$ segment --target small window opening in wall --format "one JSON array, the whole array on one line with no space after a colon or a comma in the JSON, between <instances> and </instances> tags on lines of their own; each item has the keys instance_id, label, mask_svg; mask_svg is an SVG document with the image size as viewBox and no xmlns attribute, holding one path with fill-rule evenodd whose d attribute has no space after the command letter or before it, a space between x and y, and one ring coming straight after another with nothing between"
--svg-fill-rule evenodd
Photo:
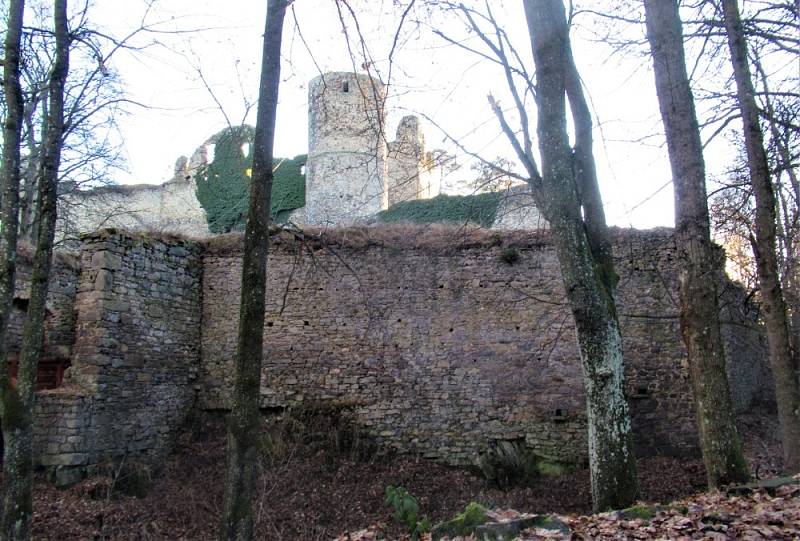
<instances>
[{"instance_id":1,"label":"small window opening in wall","mask_svg":"<svg viewBox=\"0 0 800 541\"><path fill-rule=\"evenodd\" d=\"M310 325L309 321L305 321L303 322L304 326L308 326Z\"/></svg>"},{"instance_id":2,"label":"small window opening in wall","mask_svg":"<svg viewBox=\"0 0 800 541\"><path fill-rule=\"evenodd\" d=\"M566 419L564 410L560 408L556 408L553 412L552 419L552 421L556 423L565 422Z\"/></svg>"},{"instance_id":3,"label":"small window opening in wall","mask_svg":"<svg viewBox=\"0 0 800 541\"><path fill-rule=\"evenodd\" d=\"M632 398L641 399L650 397L650 393L649 389L645 386L637 386L635 390Z\"/></svg>"},{"instance_id":4,"label":"small window opening in wall","mask_svg":"<svg viewBox=\"0 0 800 541\"><path fill-rule=\"evenodd\" d=\"M344 81L342 85L342 90L344 93L348 93L349 91L349 83L348 81Z\"/></svg>"},{"instance_id":5,"label":"small window opening in wall","mask_svg":"<svg viewBox=\"0 0 800 541\"><path fill-rule=\"evenodd\" d=\"M273 322L269 321L268 323L267 321L267 327L273 327Z\"/></svg>"}]
</instances>

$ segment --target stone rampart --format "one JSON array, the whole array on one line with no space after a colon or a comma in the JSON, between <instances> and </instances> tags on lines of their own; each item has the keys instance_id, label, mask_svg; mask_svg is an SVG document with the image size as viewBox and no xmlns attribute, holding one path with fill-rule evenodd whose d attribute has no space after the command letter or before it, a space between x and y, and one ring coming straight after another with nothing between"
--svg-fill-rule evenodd
<instances>
[{"instance_id":1,"label":"stone rampart","mask_svg":"<svg viewBox=\"0 0 800 541\"><path fill-rule=\"evenodd\" d=\"M209 236L206 214L196 196L196 184L191 176L187 178L177 178L161 184L116 185L65 194L60 203L57 236L60 240L75 243L80 235L103 228L120 228L132 231L143 231L178 234L194 237Z\"/></svg>"},{"instance_id":2,"label":"stone rampart","mask_svg":"<svg viewBox=\"0 0 800 541\"><path fill-rule=\"evenodd\" d=\"M261 407L280 409L324 404L347 408L367 433L396 448L455 465L473 464L493 444L502 441L524 442L534 453L548 460L578 463L586 461L585 397L571 314L565 303L557 260L547 232L500 232L459 228L399 226L306 232L303 241L284 233L274 238L269 260ZM129 456L155 460L170 450L173 439L191 408L222 411L230 407L241 278L242 236L226 235L199 243L106 230L85 237L77 276L72 364L61 388L39 393L36 446L40 464L57 468L85 467L109 458ZM693 405L678 320L675 248L670 230L614 232L614 249L620 280L618 300L626 358L627 392L631 405L636 447L640 454L694 455L698 450ZM740 410L763 392L763 345L742 309L742 292L727 285L724 316L732 387Z\"/></svg>"},{"instance_id":3,"label":"stone rampart","mask_svg":"<svg viewBox=\"0 0 800 541\"><path fill-rule=\"evenodd\" d=\"M524 440L536 453L551 459L581 463L585 458L585 398L573 324L564 297L557 261L546 233L496 234L479 242L461 241L457 229L442 232L435 246L413 240L423 230L408 228L398 234L399 244L375 239L355 247L347 243L315 246L313 259L303 255L300 245L285 241L275 246L270 256L262 398L262 407L293 407L309 401L347 405L370 433L393 446L453 464L469 464L495 440ZM627 389L631 402L637 450L643 454L694 455L697 445L693 405L678 320L674 242L668 230L647 232L619 232L614 243L620 281L618 300L625 344ZM242 257L237 247L215 248L213 241L204 256L201 408L217 409L229 407ZM752 349L732 348L732 366L758 364L758 342ZM754 389L738 389L734 396L752 398ZM735 384L752 388L758 383L739 379ZM745 343L753 338L736 334Z\"/></svg>"}]
</instances>

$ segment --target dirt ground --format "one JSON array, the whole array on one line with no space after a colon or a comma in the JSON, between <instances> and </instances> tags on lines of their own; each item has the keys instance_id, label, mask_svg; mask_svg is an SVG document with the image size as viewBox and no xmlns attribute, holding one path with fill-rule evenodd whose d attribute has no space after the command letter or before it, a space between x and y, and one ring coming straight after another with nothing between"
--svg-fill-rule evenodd
<instances>
[{"instance_id":1,"label":"dirt ground","mask_svg":"<svg viewBox=\"0 0 800 541\"><path fill-rule=\"evenodd\" d=\"M576 517L590 512L589 473L582 469L557 478L539 477L528 486L499 490L474 473L438 465L416 457L384 454L359 439L337 419L314 417L270 422L262 437L262 464L255 507L257 538L280 540L331 540L342 533L381 523L389 539L403 534L399 526L392 522L392 510L383 503L387 485L404 486L419 502L420 512L434 523L460 513L471 500L490 508L509 508L532 513L556 513ZM35 494L35 539L213 539L223 496L226 438L221 419L203 419L188 427L175 452L158 471L151 472L118 464L66 490L58 490L42 478L38 479ZM667 503L705 490L703 462L662 457L638 461L643 501ZM757 414L743 418L740 428L754 472L765 478L775 473L778 454L775 423Z\"/></svg>"}]
</instances>

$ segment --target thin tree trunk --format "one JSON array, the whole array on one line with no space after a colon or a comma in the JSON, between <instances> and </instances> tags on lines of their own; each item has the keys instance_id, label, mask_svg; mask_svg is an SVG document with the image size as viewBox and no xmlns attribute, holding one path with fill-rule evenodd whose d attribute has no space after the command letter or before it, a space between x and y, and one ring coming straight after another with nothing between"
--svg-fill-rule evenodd
<instances>
[{"instance_id":1,"label":"thin tree trunk","mask_svg":"<svg viewBox=\"0 0 800 541\"><path fill-rule=\"evenodd\" d=\"M759 114L748 61L747 48L736 0L722 0L724 19L737 90L738 103L743 121L745 144L751 183L755 200L755 242L753 246L762 301L771 363L774 379L783 447L784 470L789 473L800 472L800 378L793 362L788 317L779 275L776 247L776 203L759 118Z\"/></svg>"},{"instance_id":2,"label":"thin tree trunk","mask_svg":"<svg viewBox=\"0 0 800 541\"><path fill-rule=\"evenodd\" d=\"M8 22L4 46L4 87L7 110L4 126L4 138L2 172L2 199L0 215L0 364L0 414L4 436L13 430L13 422L20 408L17 394L10 381L7 360L7 333L15 281L20 171L20 143L22 127L23 105L19 71L20 51L24 5L24 0L9 0ZM14 539L18 530L17 517L26 510L21 509L6 481L3 486L2 515L0 519L0 539Z\"/></svg>"},{"instance_id":3,"label":"thin tree trunk","mask_svg":"<svg viewBox=\"0 0 800 541\"><path fill-rule=\"evenodd\" d=\"M42 152L37 210L41 221L32 270L31 289L27 318L24 324L16 393L18 402L14 410L5 412L4 425L4 514L3 533L11 539L29 539L32 513L33 461L33 419L36 381L38 362L43 350L45 309L56 219L56 205L58 174L64 128L64 89L69 67L70 38L67 25L67 0L55 0L54 21L56 54L49 80L49 94L50 104Z\"/></svg>"},{"instance_id":4,"label":"thin tree trunk","mask_svg":"<svg viewBox=\"0 0 800 541\"><path fill-rule=\"evenodd\" d=\"M252 171L242 273L241 303L236 355L233 405L228 424L228 463L224 507L219 538L226 540L248 540L253 538L252 500L255 492L261 419L259 410L266 284L266 270L269 238L270 200L273 178L273 148L280 76L280 54L284 15L288 2L284 0L268 0L264 35L257 121L254 142Z\"/></svg>"},{"instance_id":5,"label":"thin tree trunk","mask_svg":"<svg viewBox=\"0 0 800 541\"><path fill-rule=\"evenodd\" d=\"M19 204L20 208L19 217L19 235L26 241L33 242L36 237L34 229L37 184L39 160L39 146L36 141L33 118L38 108L39 101L34 98L26 107L24 114L24 121L26 128L25 144L28 151L27 166L21 178L22 182L22 192Z\"/></svg>"},{"instance_id":6,"label":"thin tree trunk","mask_svg":"<svg viewBox=\"0 0 800 541\"><path fill-rule=\"evenodd\" d=\"M717 265L714 247L711 240L701 139L685 65L681 23L677 0L645 0L647 35L652 52L658 99L666 134L675 192L676 232L680 262L679 289L681 304L681 328L688 355L701 447L710 487L748 480L749 476L736 428L726 371L719 319L717 292Z\"/></svg>"},{"instance_id":7,"label":"thin tree trunk","mask_svg":"<svg viewBox=\"0 0 800 541\"><path fill-rule=\"evenodd\" d=\"M568 40L567 49L566 91L575 128L574 167L578 193L588 237L593 256L601 272L601 277L612 296L619 279L614 267L612 245L609 234L593 156L593 125L591 113L582 88L580 76L572 54L571 45Z\"/></svg>"},{"instance_id":8,"label":"thin tree trunk","mask_svg":"<svg viewBox=\"0 0 800 541\"><path fill-rule=\"evenodd\" d=\"M539 145L542 163L541 189L537 190L539 202L550 224L562 272L562 277L576 324L587 398L588 438L593 503L596 510L625 507L635 501L638 491L635 457L633 450L628 404L624 395L624 371L621 336L612 292L615 286L613 267L609 252L600 251L600 260L596 260L582 215L572 154L568 139L566 115L566 85L569 78L577 79L568 44L568 32L563 2L559 0L525 0L524 5L529 28L536 70ZM583 132L581 142L583 178L595 183L590 135ZM600 243L606 236L604 223L594 222ZM602 216L602 204L590 208L595 219ZM599 204L599 191L592 191L592 203ZM573 86L570 101L580 99ZM585 128L587 118L580 117Z\"/></svg>"}]
</instances>

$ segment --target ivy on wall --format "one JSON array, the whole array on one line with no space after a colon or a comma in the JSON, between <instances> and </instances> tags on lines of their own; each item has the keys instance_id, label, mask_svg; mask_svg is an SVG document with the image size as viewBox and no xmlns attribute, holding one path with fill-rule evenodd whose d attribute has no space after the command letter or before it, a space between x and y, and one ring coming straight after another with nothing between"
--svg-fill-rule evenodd
<instances>
[{"instance_id":1,"label":"ivy on wall","mask_svg":"<svg viewBox=\"0 0 800 541\"><path fill-rule=\"evenodd\" d=\"M417 200L398 203L383 211L378 214L378 221L382 223L411 222L419 224L442 223L465 223L470 222L489 228L494 223L501 198L503 194L498 192L462 196L454 195L440 195L431 199Z\"/></svg>"},{"instance_id":2,"label":"ivy on wall","mask_svg":"<svg viewBox=\"0 0 800 541\"><path fill-rule=\"evenodd\" d=\"M214 146L214 156L210 163L197 172L196 179L197 188L196 193L199 202L206 212L209 228L212 233L223 233L244 229L249 199L249 189L252 160L252 147L254 136L254 127L246 125L223 129L209 140ZM291 159L276 158L274 162L274 176L270 211L274 222L285 221L291 210L305 206L305 178L302 171L307 158L304 154Z\"/></svg>"}]
</instances>

